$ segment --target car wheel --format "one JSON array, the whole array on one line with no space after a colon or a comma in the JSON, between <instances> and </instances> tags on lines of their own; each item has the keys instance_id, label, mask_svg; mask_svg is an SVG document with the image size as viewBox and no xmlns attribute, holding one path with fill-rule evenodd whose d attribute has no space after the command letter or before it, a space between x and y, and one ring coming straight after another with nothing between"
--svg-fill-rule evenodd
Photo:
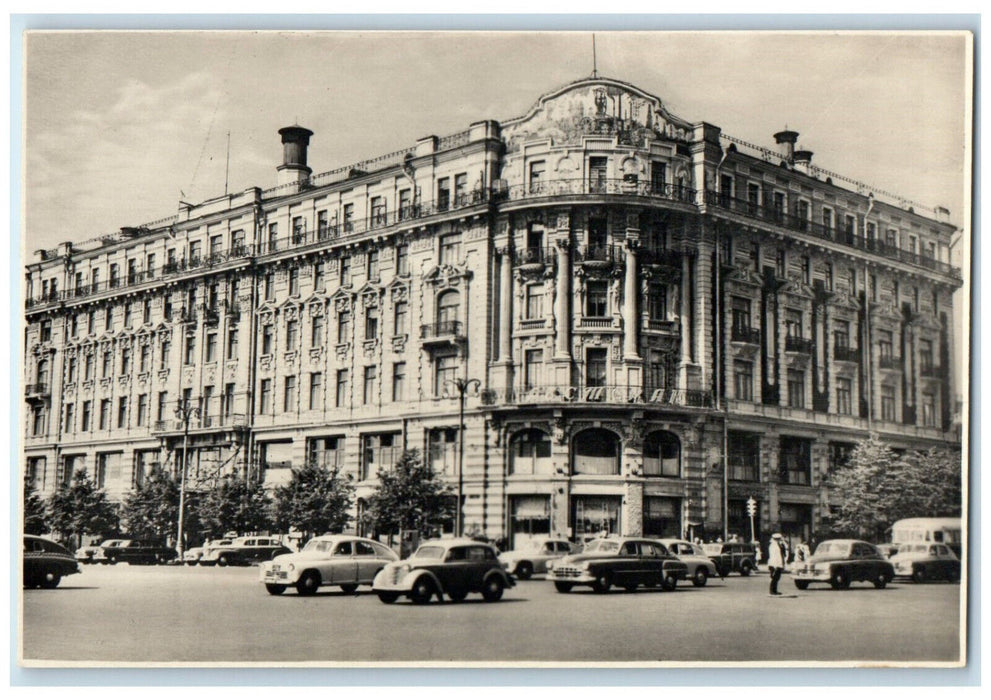
<instances>
[{"instance_id":1,"label":"car wheel","mask_svg":"<svg viewBox=\"0 0 991 700\"><path fill-rule=\"evenodd\" d=\"M421 576L415 583L409 595L411 600L415 604L421 605L429 603L435 592L435 588L433 583L427 576Z\"/></svg>"},{"instance_id":2,"label":"car wheel","mask_svg":"<svg viewBox=\"0 0 991 700\"><path fill-rule=\"evenodd\" d=\"M340 586L342 591L346 594L354 594L358 588L358 584L344 584Z\"/></svg>"},{"instance_id":3,"label":"car wheel","mask_svg":"<svg viewBox=\"0 0 991 700\"><path fill-rule=\"evenodd\" d=\"M568 593L572 590L573 584L567 582L555 581L554 583L556 590L560 593Z\"/></svg>"},{"instance_id":4,"label":"car wheel","mask_svg":"<svg viewBox=\"0 0 991 700\"><path fill-rule=\"evenodd\" d=\"M593 591L600 594L607 593L611 586L611 578L609 572L600 572L592 584Z\"/></svg>"},{"instance_id":5,"label":"car wheel","mask_svg":"<svg viewBox=\"0 0 991 700\"><path fill-rule=\"evenodd\" d=\"M41 587L47 589L53 589L57 587L61 579L61 575L59 572L47 569L41 579Z\"/></svg>"},{"instance_id":6,"label":"car wheel","mask_svg":"<svg viewBox=\"0 0 991 700\"><path fill-rule=\"evenodd\" d=\"M316 571L308 570L303 573L296 584L296 589L299 595L304 596L314 595L317 591L321 582L320 575Z\"/></svg>"},{"instance_id":7,"label":"car wheel","mask_svg":"<svg viewBox=\"0 0 991 700\"><path fill-rule=\"evenodd\" d=\"M851 584L850 580L847 574L843 572L837 572L833 577L831 583L834 589L842 590L849 589Z\"/></svg>"},{"instance_id":8,"label":"car wheel","mask_svg":"<svg viewBox=\"0 0 991 700\"><path fill-rule=\"evenodd\" d=\"M379 592L377 595L381 602L386 604L390 604L395 603L399 596L398 594L390 592Z\"/></svg>"},{"instance_id":9,"label":"car wheel","mask_svg":"<svg viewBox=\"0 0 991 700\"><path fill-rule=\"evenodd\" d=\"M493 575L485 582L482 593L483 597L486 602L496 602L502 598L504 590L504 583L500 577Z\"/></svg>"},{"instance_id":10,"label":"car wheel","mask_svg":"<svg viewBox=\"0 0 991 700\"><path fill-rule=\"evenodd\" d=\"M795 580L795 584L796 588L800 590L804 590L808 589L809 585L809 581L799 580Z\"/></svg>"},{"instance_id":11,"label":"car wheel","mask_svg":"<svg viewBox=\"0 0 991 700\"><path fill-rule=\"evenodd\" d=\"M884 589L888 582L888 575L884 572L880 572L873 582L875 589Z\"/></svg>"},{"instance_id":12,"label":"car wheel","mask_svg":"<svg viewBox=\"0 0 991 700\"><path fill-rule=\"evenodd\" d=\"M284 593L287 587L286 585L276 584L265 584L266 589L270 595L276 596L281 595Z\"/></svg>"},{"instance_id":13,"label":"car wheel","mask_svg":"<svg viewBox=\"0 0 991 700\"><path fill-rule=\"evenodd\" d=\"M229 563L227 555L223 554L218 557L217 561L217 565L221 567L226 567Z\"/></svg>"},{"instance_id":14,"label":"car wheel","mask_svg":"<svg viewBox=\"0 0 991 700\"><path fill-rule=\"evenodd\" d=\"M741 567L740 572L742 576L749 576L752 570L752 565L748 562L744 562Z\"/></svg>"},{"instance_id":15,"label":"car wheel","mask_svg":"<svg viewBox=\"0 0 991 700\"><path fill-rule=\"evenodd\" d=\"M517 565L515 575L522 580L527 580L531 578L533 574L533 565L529 562L521 562Z\"/></svg>"},{"instance_id":16,"label":"car wheel","mask_svg":"<svg viewBox=\"0 0 991 700\"><path fill-rule=\"evenodd\" d=\"M676 589L678 579L672 574L665 574L662 580L662 589L666 591L672 591Z\"/></svg>"},{"instance_id":17,"label":"car wheel","mask_svg":"<svg viewBox=\"0 0 991 700\"><path fill-rule=\"evenodd\" d=\"M448 590L447 594L453 603L454 602L459 603L463 601L467 598L468 593L467 589L463 588L457 588Z\"/></svg>"},{"instance_id":18,"label":"car wheel","mask_svg":"<svg viewBox=\"0 0 991 700\"><path fill-rule=\"evenodd\" d=\"M703 587L706 585L708 577L707 571L703 567L699 567L696 571L692 579L692 582L695 587Z\"/></svg>"},{"instance_id":19,"label":"car wheel","mask_svg":"<svg viewBox=\"0 0 991 700\"><path fill-rule=\"evenodd\" d=\"M107 563L110 565L116 565L117 563L117 557L112 555L107 559Z\"/></svg>"},{"instance_id":20,"label":"car wheel","mask_svg":"<svg viewBox=\"0 0 991 700\"><path fill-rule=\"evenodd\" d=\"M925 583L928 579L927 573L924 567L917 567L913 572L912 576L912 580L916 583Z\"/></svg>"},{"instance_id":21,"label":"car wheel","mask_svg":"<svg viewBox=\"0 0 991 700\"><path fill-rule=\"evenodd\" d=\"M634 583L630 582L632 583L627 583L623 585L623 589L628 593L632 593L636 591L638 587L638 583Z\"/></svg>"},{"instance_id":22,"label":"car wheel","mask_svg":"<svg viewBox=\"0 0 991 700\"><path fill-rule=\"evenodd\" d=\"M189 566L194 566L198 563L194 560L191 560L185 563Z\"/></svg>"}]
</instances>

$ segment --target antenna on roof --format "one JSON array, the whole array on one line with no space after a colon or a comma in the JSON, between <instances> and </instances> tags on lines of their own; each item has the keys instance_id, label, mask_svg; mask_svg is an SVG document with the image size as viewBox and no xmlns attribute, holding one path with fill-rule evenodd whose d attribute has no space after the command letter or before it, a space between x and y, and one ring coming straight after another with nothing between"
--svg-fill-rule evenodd
<instances>
[{"instance_id":1,"label":"antenna on roof","mask_svg":"<svg viewBox=\"0 0 991 700\"><path fill-rule=\"evenodd\" d=\"M595 35L593 32L592 37L593 66L592 76L594 79L598 77L597 67L596 46L595 39Z\"/></svg>"},{"instance_id":2,"label":"antenna on roof","mask_svg":"<svg viewBox=\"0 0 991 700\"><path fill-rule=\"evenodd\" d=\"M227 136L227 156L226 160L225 181L225 188L224 193L226 197L228 195L229 175L230 144L230 132L228 129Z\"/></svg>"}]
</instances>

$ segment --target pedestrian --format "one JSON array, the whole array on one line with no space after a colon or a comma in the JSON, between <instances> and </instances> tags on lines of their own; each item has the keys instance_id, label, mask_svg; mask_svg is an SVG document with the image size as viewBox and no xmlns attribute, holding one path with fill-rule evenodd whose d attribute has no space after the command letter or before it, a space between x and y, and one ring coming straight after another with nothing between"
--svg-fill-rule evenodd
<instances>
[{"instance_id":1,"label":"pedestrian","mask_svg":"<svg viewBox=\"0 0 991 700\"><path fill-rule=\"evenodd\" d=\"M784 570L787 559L787 549L782 536L780 533L773 533L771 542L769 543L768 566L771 578L770 583L769 594L773 596L777 596L782 594L778 591L778 583Z\"/></svg>"},{"instance_id":2,"label":"pedestrian","mask_svg":"<svg viewBox=\"0 0 991 700\"><path fill-rule=\"evenodd\" d=\"M760 542L755 539L752 543L754 548L755 556L755 569L759 571L762 560L762 552Z\"/></svg>"},{"instance_id":3,"label":"pedestrian","mask_svg":"<svg viewBox=\"0 0 991 700\"><path fill-rule=\"evenodd\" d=\"M796 562L802 563L806 562L809 558L809 548L807 544L803 541L797 545L796 549L795 558Z\"/></svg>"}]
</instances>

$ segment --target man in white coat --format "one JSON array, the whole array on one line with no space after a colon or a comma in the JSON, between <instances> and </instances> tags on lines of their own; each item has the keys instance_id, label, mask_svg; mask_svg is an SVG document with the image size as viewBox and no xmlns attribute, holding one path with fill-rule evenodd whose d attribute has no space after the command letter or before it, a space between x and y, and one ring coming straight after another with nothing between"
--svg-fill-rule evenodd
<instances>
[{"instance_id":1,"label":"man in white coat","mask_svg":"<svg viewBox=\"0 0 991 700\"><path fill-rule=\"evenodd\" d=\"M777 588L787 560L787 547L781 534L779 533L774 533L769 544L768 560L768 564L770 575L770 585L769 594L773 596L781 595Z\"/></svg>"}]
</instances>

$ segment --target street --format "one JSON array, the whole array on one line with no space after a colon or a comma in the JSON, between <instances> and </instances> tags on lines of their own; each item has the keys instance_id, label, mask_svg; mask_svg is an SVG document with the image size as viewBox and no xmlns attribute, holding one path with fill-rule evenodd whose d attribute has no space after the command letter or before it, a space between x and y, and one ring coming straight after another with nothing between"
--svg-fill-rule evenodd
<instances>
[{"instance_id":1,"label":"street","mask_svg":"<svg viewBox=\"0 0 991 700\"><path fill-rule=\"evenodd\" d=\"M258 579L258 567L234 568L84 565L82 574L66 577L56 590L23 590L23 659L105 662L408 662L541 661L545 662L760 661L955 661L959 655L959 610L961 585L940 583L925 585L897 581L882 591L858 582L848 591L835 591L822 584L800 593L786 574L780 589L791 597L769 598L767 574L711 580L703 589L683 583L673 592L643 590L596 595L585 589L562 595L543 579L520 582L499 603L485 603L474 593L464 602L414 606L405 600L386 606L366 586L350 596L335 588L321 588L316 597L298 597L292 589L280 598L268 595Z\"/></svg>"}]
</instances>

